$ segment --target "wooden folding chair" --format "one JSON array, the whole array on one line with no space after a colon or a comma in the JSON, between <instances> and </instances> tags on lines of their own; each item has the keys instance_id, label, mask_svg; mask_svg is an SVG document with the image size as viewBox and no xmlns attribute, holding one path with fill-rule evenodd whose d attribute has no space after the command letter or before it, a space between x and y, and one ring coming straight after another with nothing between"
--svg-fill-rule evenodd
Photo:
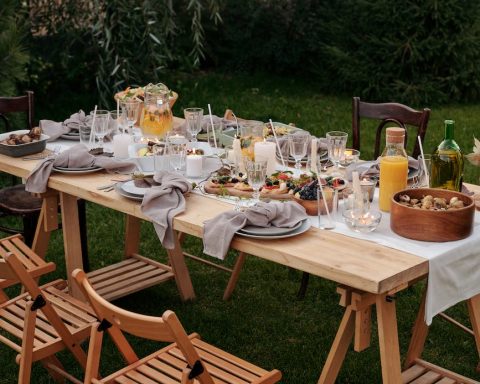
<instances>
[{"instance_id":1,"label":"wooden folding chair","mask_svg":"<svg viewBox=\"0 0 480 384\"><path fill-rule=\"evenodd\" d=\"M161 318L136 314L117 307L107 301L95 292L86 275L82 270L78 269L73 272L74 277L97 314L100 321L92 328L85 379L84 383L146 383L191 384L195 383L208 384L220 383L225 384L241 383L245 384L276 383L281 379L281 373L277 370L267 371L223 351L205 342L201 341L198 334L187 335L183 327L173 311L165 311ZM128 366L102 379L99 378L99 371L103 334L107 329L115 344L126 361ZM125 337L123 332L139 337L162 342L171 342L171 344L142 359L138 357Z\"/></svg>"},{"instance_id":2,"label":"wooden folding chair","mask_svg":"<svg viewBox=\"0 0 480 384\"><path fill-rule=\"evenodd\" d=\"M41 287L38 286L34 278L39 274L35 272L29 273L23 263L33 252L24 246L17 243L18 247L15 251L6 253L0 261L0 277L6 281L19 281L25 288L27 292L12 299L0 305L0 341L17 352L17 363L20 365L18 383L26 384L30 383L32 362L41 361L54 379L58 382L65 378L77 383L81 383L64 370L59 360L55 357L56 353L66 348L70 350L81 366L85 369L87 356L79 344L89 336L92 324L97 321L94 311L86 304L71 297L66 291L67 286L65 281L57 280ZM51 263L46 263L45 269L54 269L55 265Z\"/></svg>"},{"instance_id":3,"label":"wooden folding chair","mask_svg":"<svg viewBox=\"0 0 480 384\"><path fill-rule=\"evenodd\" d=\"M21 234L17 234L0 240L0 259L4 258L10 251L15 254L33 278L37 278L42 275L55 270L55 265L52 263L47 263L30 249L22 240ZM19 279L10 280L6 279L0 279L0 304L8 300L8 296L5 294L4 289L19 283Z\"/></svg>"}]
</instances>

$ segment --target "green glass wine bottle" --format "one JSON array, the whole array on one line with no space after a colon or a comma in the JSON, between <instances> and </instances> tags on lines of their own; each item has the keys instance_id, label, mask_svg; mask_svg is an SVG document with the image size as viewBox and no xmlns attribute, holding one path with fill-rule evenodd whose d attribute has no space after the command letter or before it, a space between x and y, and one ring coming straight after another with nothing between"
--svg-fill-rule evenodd
<instances>
[{"instance_id":1,"label":"green glass wine bottle","mask_svg":"<svg viewBox=\"0 0 480 384\"><path fill-rule=\"evenodd\" d=\"M463 172L464 162L463 155L460 148L454 139L454 120L445 120L445 138L431 156L431 165L430 186L433 188L439 188L460 191L462 187Z\"/></svg>"}]
</instances>

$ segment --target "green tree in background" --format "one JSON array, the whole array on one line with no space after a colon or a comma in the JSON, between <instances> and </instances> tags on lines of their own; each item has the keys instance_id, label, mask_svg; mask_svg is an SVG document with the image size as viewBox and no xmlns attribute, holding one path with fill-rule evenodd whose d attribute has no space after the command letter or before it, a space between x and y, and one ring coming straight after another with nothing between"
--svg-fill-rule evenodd
<instances>
[{"instance_id":1,"label":"green tree in background","mask_svg":"<svg viewBox=\"0 0 480 384\"><path fill-rule=\"evenodd\" d=\"M18 94L17 83L26 79L26 66L29 60L29 56L24 44L25 31L24 24L24 18L22 13L18 13L17 4L16 0L3 0L0 9L0 95L5 96L13 96Z\"/></svg>"}]
</instances>

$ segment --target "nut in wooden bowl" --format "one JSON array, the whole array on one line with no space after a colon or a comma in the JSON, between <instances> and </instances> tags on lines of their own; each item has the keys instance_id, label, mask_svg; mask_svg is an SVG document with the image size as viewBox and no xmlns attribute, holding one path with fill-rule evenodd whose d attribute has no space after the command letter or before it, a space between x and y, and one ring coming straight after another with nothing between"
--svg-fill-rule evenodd
<instances>
[{"instance_id":1,"label":"nut in wooden bowl","mask_svg":"<svg viewBox=\"0 0 480 384\"><path fill-rule=\"evenodd\" d=\"M443 242L454 241L466 238L472 233L474 220L475 206L472 198L459 192L439 189L425 188L409 189L398 192L392 197L390 223L391 229L399 235L410 239L433 242Z\"/></svg>"}]
</instances>

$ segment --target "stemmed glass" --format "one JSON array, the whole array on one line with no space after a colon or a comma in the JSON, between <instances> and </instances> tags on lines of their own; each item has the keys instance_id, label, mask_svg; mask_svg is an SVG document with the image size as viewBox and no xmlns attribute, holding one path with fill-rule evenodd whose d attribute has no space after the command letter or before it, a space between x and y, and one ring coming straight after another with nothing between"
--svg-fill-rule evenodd
<instances>
[{"instance_id":1,"label":"stemmed glass","mask_svg":"<svg viewBox=\"0 0 480 384\"><path fill-rule=\"evenodd\" d=\"M94 125L93 130L94 128L94 134L99 142L100 149L104 147L104 139L109 130L109 121L110 115L109 111L105 110L97 110L96 112Z\"/></svg>"},{"instance_id":2,"label":"stemmed glass","mask_svg":"<svg viewBox=\"0 0 480 384\"><path fill-rule=\"evenodd\" d=\"M135 123L138 119L141 101L137 100L131 100L127 101L123 101L120 103L122 111L122 116L123 120L127 125L127 132L133 133L133 127Z\"/></svg>"},{"instance_id":3,"label":"stemmed glass","mask_svg":"<svg viewBox=\"0 0 480 384\"><path fill-rule=\"evenodd\" d=\"M247 175L248 181L250 185L254 190L253 195L253 205L260 201L259 200L260 193L259 191L265 182L266 173L267 169L267 160L261 159L251 160L246 157L244 162Z\"/></svg>"},{"instance_id":4,"label":"stemmed glass","mask_svg":"<svg viewBox=\"0 0 480 384\"><path fill-rule=\"evenodd\" d=\"M326 133L328 152L328 156L330 160L335 165L335 171L338 175L339 169L338 165L344 156L344 154L348 137L348 133L340 131L332 131Z\"/></svg>"},{"instance_id":5,"label":"stemmed glass","mask_svg":"<svg viewBox=\"0 0 480 384\"><path fill-rule=\"evenodd\" d=\"M295 160L295 168L299 170L301 169L301 160L306 156L308 143L310 142L311 138L310 134L306 133L299 134L294 134L289 136L288 139L290 154Z\"/></svg>"},{"instance_id":6,"label":"stemmed glass","mask_svg":"<svg viewBox=\"0 0 480 384\"><path fill-rule=\"evenodd\" d=\"M184 108L184 115L187 125L187 129L192 136L192 142L197 142L197 134L200 132L202 123L203 115L203 108Z\"/></svg>"}]
</instances>

